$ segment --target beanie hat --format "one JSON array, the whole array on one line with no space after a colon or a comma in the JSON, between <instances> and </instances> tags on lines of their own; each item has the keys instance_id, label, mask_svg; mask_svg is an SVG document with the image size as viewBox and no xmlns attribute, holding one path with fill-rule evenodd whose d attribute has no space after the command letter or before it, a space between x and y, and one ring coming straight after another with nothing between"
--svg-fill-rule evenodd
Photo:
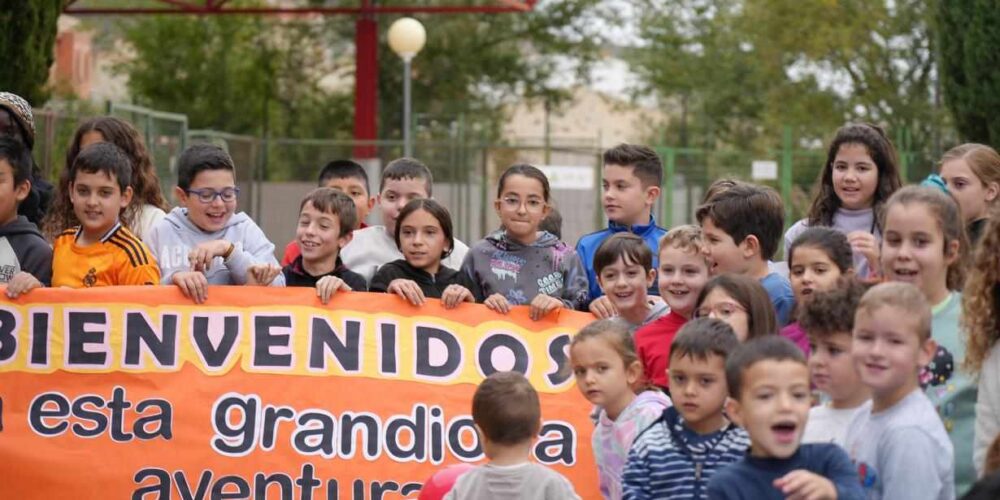
<instances>
[{"instance_id":1,"label":"beanie hat","mask_svg":"<svg viewBox=\"0 0 1000 500\"><path fill-rule=\"evenodd\" d=\"M33 149L33 145L35 136L35 130L32 109L28 102L19 96L15 94L7 92L0 92L0 107L8 110L24 131L26 144L29 149Z\"/></svg>"}]
</instances>

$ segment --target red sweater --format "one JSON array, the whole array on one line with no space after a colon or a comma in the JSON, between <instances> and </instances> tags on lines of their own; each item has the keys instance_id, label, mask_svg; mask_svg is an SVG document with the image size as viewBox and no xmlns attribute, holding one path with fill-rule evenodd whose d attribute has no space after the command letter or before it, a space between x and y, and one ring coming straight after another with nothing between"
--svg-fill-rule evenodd
<instances>
[{"instance_id":1,"label":"red sweater","mask_svg":"<svg viewBox=\"0 0 1000 500\"><path fill-rule=\"evenodd\" d=\"M655 385L662 388L667 388L669 384L666 372L669 367L670 347L678 331L688 320L672 311L671 312L644 326L636 331L634 338L638 356L643 366L644 373L649 380Z\"/></svg>"}]
</instances>

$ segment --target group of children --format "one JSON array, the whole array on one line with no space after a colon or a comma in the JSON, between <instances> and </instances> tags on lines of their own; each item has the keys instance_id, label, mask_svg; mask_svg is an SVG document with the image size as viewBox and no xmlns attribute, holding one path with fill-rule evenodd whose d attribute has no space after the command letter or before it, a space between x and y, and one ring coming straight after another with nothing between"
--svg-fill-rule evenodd
<instances>
[{"instance_id":1,"label":"group of children","mask_svg":"<svg viewBox=\"0 0 1000 500\"><path fill-rule=\"evenodd\" d=\"M16 212L30 191L32 160L23 138L0 138L0 279L12 299L41 286L173 285L197 304L209 300L209 285L309 286L323 305L341 291L394 293L416 307L435 297L448 309L473 301L501 314L525 304L534 320L562 308L592 312L597 321L579 333L569 347L569 361L580 391L596 407L594 443L602 494L609 498L953 498L972 484L1000 427L1000 351L996 316L1000 307L998 218L988 216L1000 189L1000 156L987 146L963 145L944 155L938 184L902 187L891 142L877 126L855 123L841 128L831 144L809 215L783 234L788 273L776 262L785 222L782 200L772 188L727 179L712 184L696 214L698 224L664 229L651 216L663 182L660 158L648 147L623 144L604 152L601 201L609 225L570 246L546 228L554 209L549 181L540 169L526 164L511 165L498 179L494 206L501 227L469 247L455 238L449 210L432 198L433 179L430 168L411 157L394 160L383 169L377 195L371 196L366 170L354 162L339 159L321 169L318 187L302 199L295 236L279 266L274 245L250 217L236 209L239 195L233 160L221 147L193 144L177 158L176 208L168 209L142 138L129 123L110 116L87 120L77 131L42 231ZM508 453L538 432L529 422L508 436L500 419L486 426L477 418L485 449L498 474L527 456ZM511 397L513 418L537 422L537 415L517 405L534 405L524 381L506 374L483 382L486 399ZM476 492L494 482L469 478L456 491ZM552 491L572 491L568 485L536 472ZM384 225L366 226L363 220L378 205ZM974 271L965 279L971 253L970 234L977 242ZM978 407L975 381L981 369ZM824 394L814 406L813 388Z\"/></svg>"}]
</instances>

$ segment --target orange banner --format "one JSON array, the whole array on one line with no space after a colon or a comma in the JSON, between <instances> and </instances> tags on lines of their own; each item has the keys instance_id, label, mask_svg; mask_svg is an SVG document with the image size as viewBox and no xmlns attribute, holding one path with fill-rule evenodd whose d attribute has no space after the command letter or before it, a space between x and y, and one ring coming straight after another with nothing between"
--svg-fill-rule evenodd
<instances>
[{"instance_id":1,"label":"orange banner","mask_svg":"<svg viewBox=\"0 0 1000 500\"><path fill-rule=\"evenodd\" d=\"M391 295L343 292L323 307L309 288L211 287L207 303L194 306L173 287L122 287L86 290L39 289L15 301L0 297L0 499L331 499L364 500L416 498L422 481L444 465L484 460L471 419L471 398L477 384L492 372L514 369L526 374L540 394L544 424L533 452L534 459L567 476L583 499L599 497L591 440L590 406L576 390L566 365L566 347L573 333L592 319L591 315L563 310L538 322L529 320L525 306L505 316L470 303L445 311L435 299L418 309Z\"/></svg>"}]
</instances>

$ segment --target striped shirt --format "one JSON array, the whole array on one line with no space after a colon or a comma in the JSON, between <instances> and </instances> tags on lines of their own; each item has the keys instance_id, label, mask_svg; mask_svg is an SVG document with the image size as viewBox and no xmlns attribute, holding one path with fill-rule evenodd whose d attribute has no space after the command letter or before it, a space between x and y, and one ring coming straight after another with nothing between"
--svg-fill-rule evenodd
<instances>
[{"instance_id":1,"label":"striped shirt","mask_svg":"<svg viewBox=\"0 0 1000 500\"><path fill-rule=\"evenodd\" d=\"M76 243L80 233L79 227L64 231L54 242L52 283L53 287L87 288L92 287L128 285L154 285L160 282L160 271L156 261L146 245L121 224L117 224L98 241L88 246L81 246Z\"/></svg>"},{"instance_id":2,"label":"striped shirt","mask_svg":"<svg viewBox=\"0 0 1000 500\"><path fill-rule=\"evenodd\" d=\"M666 498L677 500L705 498L708 481L718 469L742 459L750 445L749 437L743 429L731 424L718 431L704 435L700 435L689 429L675 407L666 409L661 418L638 437L630 451L623 475L623 498L629 500Z\"/></svg>"}]
</instances>

